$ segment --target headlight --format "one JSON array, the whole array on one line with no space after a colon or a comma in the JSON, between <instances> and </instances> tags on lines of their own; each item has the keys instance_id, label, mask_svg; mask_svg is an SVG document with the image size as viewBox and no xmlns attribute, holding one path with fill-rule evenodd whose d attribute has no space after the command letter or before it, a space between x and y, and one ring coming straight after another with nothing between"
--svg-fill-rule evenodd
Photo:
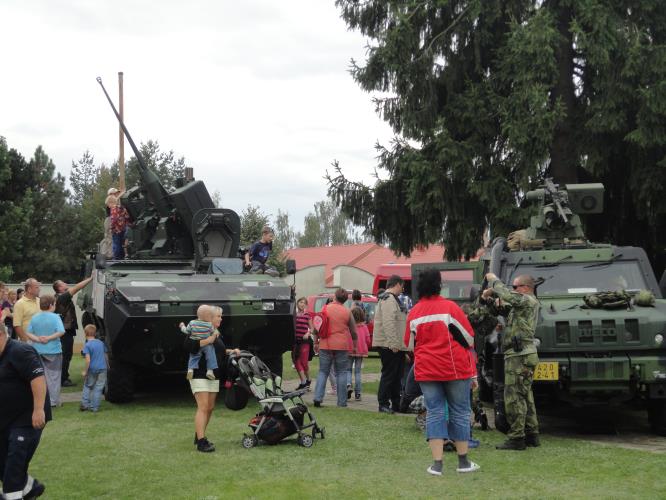
<instances>
[{"instance_id":1,"label":"headlight","mask_svg":"<svg viewBox=\"0 0 666 500\"><path fill-rule=\"evenodd\" d=\"M662 345L664 338L662 334L658 334L654 336L655 344L658 346Z\"/></svg>"},{"instance_id":2,"label":"headlight","mask_svg":"<svg viewBox=\"0 0 666 500\"><path fill-rule=\"evenodd\" d=\"M275 307L275 303L273 302L263 302L262 305L262 310L265 311L274 311Z\"/></svg>"},{"instance_id":3,"label":"headlight","mask_svg":"<svg viewBox=\"0 0 666 500\"><path fill-rule=\"evenodd\" d=\"M155 313L159 312L159 303L147 303L145 306L145 312L150 313Z\"/></svg>"}]
</instances>

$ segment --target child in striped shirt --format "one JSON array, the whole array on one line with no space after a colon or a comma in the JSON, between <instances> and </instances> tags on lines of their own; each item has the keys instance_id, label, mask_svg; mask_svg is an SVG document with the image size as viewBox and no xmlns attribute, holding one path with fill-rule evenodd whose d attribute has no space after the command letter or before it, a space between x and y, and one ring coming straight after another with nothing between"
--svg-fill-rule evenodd
<instances>
[{"instance_id":1,"label":"child in striped shirt","mask_svg":"<svg viewBox=\"0 0 666 500\"><path fill-rule=\"evenodd\" d=\"M212 323L213 315L213 311L211 307L202 304L197 310L197 319L190 321L187 326L181 322L179 326L182 332L187 335L196 340L202 340L207 338L215 332ZM189 356L187 373L186 378L192 381L194 374L194 370L198 368L202 353L206 361L206 377L210 380L215 380L214 370L218 368L216 353L212 343L200 348L198 352Z\"/></svg>"}]
</instances>

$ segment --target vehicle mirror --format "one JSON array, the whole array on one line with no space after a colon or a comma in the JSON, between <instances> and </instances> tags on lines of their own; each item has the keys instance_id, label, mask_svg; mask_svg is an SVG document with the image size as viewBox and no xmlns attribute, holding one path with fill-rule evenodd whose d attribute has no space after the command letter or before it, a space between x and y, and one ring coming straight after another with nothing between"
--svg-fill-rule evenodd
<instances>
[{"instance_id":1,"label":"vehicle mirror","mask_svg":"<svg viewBox=\"0 0 666 500\"><path fill-rule=\"evenodd\" d=\"M296 273L296 261L291 259L290 259L286 261L286 273L292 275Z\"/></svg>"},{"instance_id":2,"label":"vehicle mirror","mask_svg":"<svg viewBox=\"0 0 666 500\"><path fill-rule=\"evenodd\" d=\"M107 266L106 256L102 253L97 253L95 257L95 268L98 269L105 269Z\"/></svg>"}]
</instances>

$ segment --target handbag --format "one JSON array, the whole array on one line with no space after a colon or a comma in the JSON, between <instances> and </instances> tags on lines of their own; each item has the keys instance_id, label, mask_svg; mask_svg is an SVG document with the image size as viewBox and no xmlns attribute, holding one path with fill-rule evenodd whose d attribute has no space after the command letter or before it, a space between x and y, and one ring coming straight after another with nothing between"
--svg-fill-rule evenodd
<instances>
[{"instance_id":1,"label":"handbag","mask_svg":"<svg viewBox=\"0 0 666 500\"><path fill-rule=\"evenodd\" d=\"M327 308L325 305L321 312L313 318L313 325L317 333L318 339L324 339L329 337L330 333L329 323L329 319L327 313Z\"/></svg>"}]
</instances>

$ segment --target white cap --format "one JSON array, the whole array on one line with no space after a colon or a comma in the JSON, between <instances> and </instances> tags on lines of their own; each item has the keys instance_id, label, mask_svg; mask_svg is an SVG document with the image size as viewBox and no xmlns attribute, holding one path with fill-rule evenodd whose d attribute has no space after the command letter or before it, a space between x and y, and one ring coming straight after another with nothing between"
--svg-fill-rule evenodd
<instances>
[{"instance_id":1,"label":"white cap","mask_svg":"<svg viewBox=\"0 0 666 500\"><path fill-rule=\"evenodd\" d=\"M107 195L115 194L120 192L117 188L113 187L111 188L109 188L107 192Z\"/></svg>"}]
</instances>

